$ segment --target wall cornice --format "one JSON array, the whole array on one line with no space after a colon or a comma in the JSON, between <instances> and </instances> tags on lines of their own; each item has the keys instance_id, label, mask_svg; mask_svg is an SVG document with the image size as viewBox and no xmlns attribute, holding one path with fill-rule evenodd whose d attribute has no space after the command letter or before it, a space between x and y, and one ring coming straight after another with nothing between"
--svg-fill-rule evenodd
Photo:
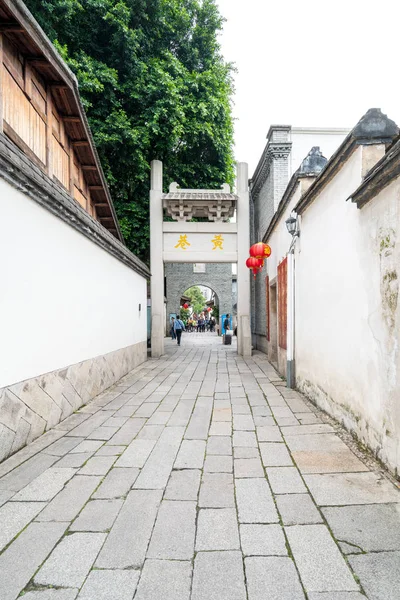
<instances>
[{"instance_id":1,"label":"wall cornice","mask_svg":"<svg viewBox=\"0 0 400 600\"><path fill-rule=\"evenodd\" d=\"M3 134L0 134L0 177L6 181L13 187L62 220L93 242L130 268L146 278L150 278L150 272L147 266L134 255L129 250L98 222L91 217L63 188L50 178L40 169Z\"/></svg>"},{"instance_id":2,"label":"wall cornice","mask_svg":"<svg viewBox=\"0 0 400 600\"><path fill-rule=\"evenodd\" d=\"M252 194L253 197L257 196L268 177L270 172L271 163L275 160L281 159L282 160L287 160L292 148L292 142L268 142L253 177L251 188Z\"/></svg>"}]
</instances>

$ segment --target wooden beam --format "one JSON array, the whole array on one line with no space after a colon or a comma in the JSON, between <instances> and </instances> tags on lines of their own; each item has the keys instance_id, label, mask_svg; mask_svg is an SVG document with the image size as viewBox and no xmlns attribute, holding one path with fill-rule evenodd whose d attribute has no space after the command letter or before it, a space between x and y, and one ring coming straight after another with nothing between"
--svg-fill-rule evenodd
<instances>
[{"instance_id":1,"label":"wooden beam","mask_svg":"<svg viewBox=\"0 0 400 600\"><path fill-rule=\"evenodd\" d=\"M79 147L89 146L90 144L88 140L72 140L72 142L71 143L74 148Z\"/></svg>"},{"instance_id":2,"label":"wooden beam","mask_svg":"<svg viewBox=\"0 0 400 600\"><path fill-rule=\"evenodd\" d=\"M20 32L20 33L25 31L24 27L22 27L19 23L15 22L14 23L10 22L1 22L0 25L0 31L3 32L13 32L15 33Z\"/></svg>"},{"instance_id":3,"label":"wooden beam","mask_svg":"<svg viewBox=\"0 0 400 600\"><path fill-rule=\"evenodd\" d=\"M53 110L52 96L49 88L47 89L46 98L47 102L46 107L47 112L46 127L46 169L49 176L51 179L53 176Z\"/></svg>"},{"instance_id":4,"label":"wooden beam","mask_svg":"<svg viewBox=\"0 0 400 600\"><path fill-rule=\"evenodd\" d=\"M89 185L89 191L104 191L104 190L103 186L99 185Z\"/></svg>"},{"instance_id":5,"label":"wooden beam","mask_svg":"<svg viewBox=\"0 0 400 600\"><path fill-rule=\"evenodd\" d=\"M28 57L25 61L34 66L41 66L46 65L49 63L48 62L45 58L39 57Z\"/></svg>"},{"instance_id":6,"label":"wooden beam","mask_svg":"<svg viewBox=\"0 0 400 600\"><path fill-rule=\"evenodd\" d=\"M97 166L95 165L81 165L82 170L87 171L97 171Z\"/></svg>"},{"instance_id":7,"label":"wooden beam","mask_svg":"<svg viewBox=\"0 0 400 600\"><path fill-rule=\"evenodd\" d=\"M109 221L114 222L114 218L112 217L103 217L99 216L100 221Z\"/></svg>"},{"instance_id":8,"label":"wooden beam","mask_svg":"<svg viewBox=\"0 0 400 600\"><path fill-rule=\"evenodd\" d=\"M95 204L96 208L104 208L102 207L106 208L110 206L109 205L108 203L102 203L104 202L98 203L97 203L92 199L93 204Z\"/></svg>"},{"instance_id":9,"label":"wooden beam","mask_svg":"<svg viewBox=\"0 0 400 600\"><path fill-rule=\"evenodd\" d=\"M66 123L79 123L81 122L81 118L78 116L61 116L62 121Z\"/></svg>"},{"instance_id":10,"label":"wooden beam","mask_svg":"<svg viewBox=\"0 0 400 600\"><path fill-rule=\"evenodd\" d=\"M50 83L50 88L55 90L59 90L64 89L64 90L69 89L69 86L61 82L55 82L51 84Z\"/></svg>"}]
</instances>

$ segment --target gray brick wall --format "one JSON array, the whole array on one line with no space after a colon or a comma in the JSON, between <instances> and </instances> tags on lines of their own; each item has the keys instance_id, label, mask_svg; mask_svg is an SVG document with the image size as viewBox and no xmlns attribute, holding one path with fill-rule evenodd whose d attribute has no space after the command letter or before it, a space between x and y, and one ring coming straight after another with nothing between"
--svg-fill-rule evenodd
<instances>
[{"instance_id":1,"label":"gray brick wall","mask_svg":"<svg viewBox=\"0 0 400 600\"><path fill-rule=\"evenodd\" d=\"M220 314L228 313L232 314L233 299L232 298L232 268L231 264L206 263L206 273L193 273L193 264L189 263L167 263L165 266L167 309L167 323L169 322L169 313L175 313L179 310L181 297L187 289L195 285L201 285L211 288L215 293L218 299Z\"/></svg>"},{"instance_id":2,"label":"gray brick wall","mask_svg":"<svg viewBox=\"0 0 400 600\"><path fill-rule=\"evenodd\" d=\"M269 170L265 180L256 194L252 193L252 207L251 244L261 241L276 211L289 180L289 156L285 156L284 153L274 152L273 146L271 152L265 154L269 162ZM265 264L263 270L259 272L251 287L252 323L252 334L266 336L266 301L265 278L267 273ZM289 129L284 130L272 130L268 143L278 143L287 144Z\"/></svg>"}]
</instances>

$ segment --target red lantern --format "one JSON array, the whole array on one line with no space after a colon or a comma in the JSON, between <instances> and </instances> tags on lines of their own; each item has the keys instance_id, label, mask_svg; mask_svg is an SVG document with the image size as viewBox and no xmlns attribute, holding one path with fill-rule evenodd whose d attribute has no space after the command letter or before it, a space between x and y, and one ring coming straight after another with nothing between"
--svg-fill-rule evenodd
<instances>
[{"instance_id":1,"label":"red lantern","mask_svg":"<svg viewBox=\"0 0 400 600\"><path fill-rule=\"evenodd\" d=\"M252 256L248 258L246 262L246 266L253 271L254 278L256 278L257 272L261 269L263 265L263 261L260 259Z\"/></svg>"},{"instance_id":2,"label":"red lantern","mask_svg":"<svg viewBox=\"0 0 400 600\"><path fill-rule=\"evenodd\" d=\"M184 309L188 309L189 307L189 306L186 302L183 306Z\"/></svg>"},{"instance_id":3,"label":"red lantern","mask_svg":"<svg viewBox=\"0 0 400 600\"><path fill-rule=\"evenodd\" d=\"M265 258L268 258L271 254L271 250L270 246L261 242L260 242L251 246L250 251L250 256L259 259L263 262Z\"/></svg>"},{"instance_id":4,"label":"red lantern","mask_svg":"<svg viewBox=\"0 0 400 600\"><path fill-rule=\"evenodd\" d=\"M211 307L208 307L207 310L209 313L211 311Z\"/></svg>"}]
</instances>

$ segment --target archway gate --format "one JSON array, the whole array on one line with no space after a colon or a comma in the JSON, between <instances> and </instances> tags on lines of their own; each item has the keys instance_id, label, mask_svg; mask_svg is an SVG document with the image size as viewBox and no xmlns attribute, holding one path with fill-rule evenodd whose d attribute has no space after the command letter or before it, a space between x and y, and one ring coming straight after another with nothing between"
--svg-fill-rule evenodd
<instances>
[{"instance_id":1,"label":"archway gate","mask_svg":"<svg viewBox=\"0 0 400 600\"><path fill-rule=\"evenodd\" d=\"M232 194L228 185L224 184L221 190L203 190L179 189L176 183L171 183L168 193L163 194L163 175L162 162L156 160L151 162L150 219L151 298L151 310L152 326L151 341L152 357L158 358L164 354L164 262L177 263L181 262L198 263L237 263L238 302L237 307L238 333L238 353L246 357L251 357L250 302L250 280L249 271L245 264L250 243L250 225L248 179L248 168L246 163L237 163L237 194ZM192 217L208 218L208 221L190 222ZM236 223L231 223L227 220L234 215L236 209ZM164 215L172 217L173 222L164 221Z\"/></svg>"}]
</instances>

